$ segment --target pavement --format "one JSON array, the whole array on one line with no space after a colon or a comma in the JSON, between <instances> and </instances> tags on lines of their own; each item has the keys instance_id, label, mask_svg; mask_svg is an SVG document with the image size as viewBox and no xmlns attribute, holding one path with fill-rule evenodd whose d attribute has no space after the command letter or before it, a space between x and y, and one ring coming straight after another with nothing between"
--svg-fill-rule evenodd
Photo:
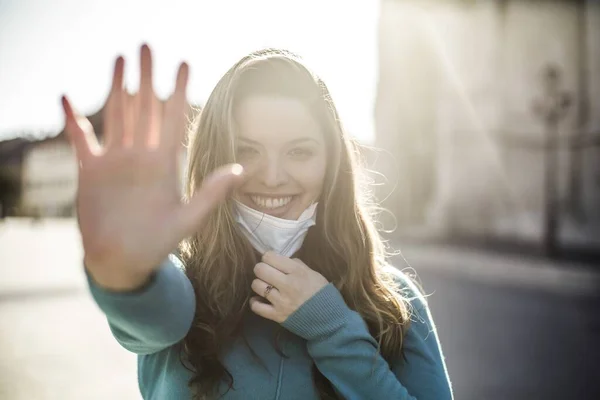
<instances>
[{"instance_id":1,"label":"pavement","mask_svg":"<svg viewBox=\"0 0 600 400\"><path fill-rule=\"evenodd\" d=\"M108 399L141 400L137 384L135 356L121 348L112 337L104 317L88 293L81 265L82 254L81 241L74 220L53 220L33 224L30 220L9 219L0 223L0 400L104 400Z\"/></svg>"},{"instance_id":2,"label":"pavement","mask_svg":"<svg viewBox=\"0 0 600 400\"><path fill-rule=\"evenodd\" d=\"M545 399L600 399L600 370L597 363L600 358L600 276L598 266L553 262L541 259L489 253L484 251L459 248L401 244L404 256L413 267L426 294L438 331L455 393L457 399L514 400ZM403 265L404 260L400 259L396 265Z\"/></svg>"},{"instance_id":3,"label":"pavement","mask_svg":"<svg viewBox=\"0 0 600 400\"><path fill-rule=\"evenodd\" d=\"M395 242L395 248L402 248L402 254L394 257L395 266L416 276L426 292L439 333L457 399L600 399L599 369L595 365L600 356L600 298L600 267L592 265L488 252L483 250L419 243ZM140 399L137 385L135 356L122 349L114 340L103 316L88 293L80 261L82 257L81 242L74 220L50 220L35 222L25 219L8 219L0 222L0 400Z\"/></svg>"}]
</instances>

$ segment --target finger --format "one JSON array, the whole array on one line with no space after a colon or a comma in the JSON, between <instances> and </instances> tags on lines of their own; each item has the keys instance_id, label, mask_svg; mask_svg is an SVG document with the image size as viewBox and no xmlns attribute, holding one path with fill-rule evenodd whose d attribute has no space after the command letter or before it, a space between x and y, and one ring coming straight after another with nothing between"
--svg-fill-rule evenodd
<instances>
[{"instance_id":1,"label":"finger","mask_svg":"<svg viewBox=\"0 0 600 400\"><path fill-rule=\"evenodd\" d=\"M123 86L124 66L124 58L118 57L115 63L112 85L107 104L105 109L103 118L104 122L103 126L104 130L103 135L106 149L123 145L123 135L125 110Z\"/></svg>"},{"instance_id":2,"label":"finger","mask_svg":"<svg viewBox=\"0 0 600 400\"><path fill-rule=\"evenodd\" d=\"M270 285L264 281L260 279L254 279L251 285L251 287L254 292L272 303L277 303L279 300L281 295L279 291L275 286L271 285L272 289L267 293L267 289Z\"/></svg>"},{"instance_id":3,"label":"finger","mask_svg":"<svg viewBox=\"0 0 600 400\"><path fill-rule=\"evenodd\" d=\"M88 129L89 130L91 126L87 120L76 115L71 105L66 96L63 96L61 100L65 115L65 132L71 144L75 151L78 160L84 162L93 154L95 150L94 146L98 147L97 138L95 143L90 140ZM94 136L92 128L92 136Z\"/></svg>"},{"instance_id":4,"label":"finger","mask_svg":"<svg viewBox=\"0 0 600 400\"><path fill-rule=\"evenodd\" d=\"M139 94L131 94L124 89L123 101L124 99L124 111L125 115L124 118L123 139L123 143L125 147L131 147L133 143L134 134L139 116L139 104L140 100L139 98Z\"/></svg>"},{"instance_id":5,"label":"finger","mask_svg":"<svg viewBox=\"0 0 600 400\"><path fill-rule=\"evenodd\" d=\"M153 128L153 119L155 112L155 97L152 84L152 61L151 52L148 46L144 44L141 49L140 74L140 87L139 91L140 101L140 107L139 118L137 122L137 126L134 133L133 142L133 146L143 146L147 143Z\"/></svg>"},{"instance_id":6,"label":"finger","mask_svg":"<svg viewBox=\"0 0 600 400\"><path fill-rule=\"evenodd\" d=\"M261 301L259 297L252 297L249 301L250 307L253 312L258 315L264 318L279 322L277 318L277 313L274 306L265 302Z\"/></svg>"},{"instance_id":7,"label":"finger","mask_svg":"<svg viewBox=\"0 0 600 400\"><path fill-rule=\"evenodd\" d=\"M224 166L215 171L205 179L200 189L196 191L192 199L180 209L175 217L177 226L181 233L187 236L196 232L201 226L204 220L214 208L228 197L231 193L243 180L243 167L238 164Z\"/></svg>"},{"instance_id":8,"label":"finger","mask_svg":"<svg viewBox=\"0 0 600 400\"><path fill-rule=\"evenodd\" d=\"M254 272L257 277L265 282L274 286L278 288L283 288L287 283L287 275L281 271L268 264L262 262L257 264L254 268Z\"/></svg>"},{"instance_id":9,"label":"finger","mask_svg":"<svg viewBox=\"0 0 600 400\"><path fill-rule=\"evenodd\" d=\"M166 108L161 131L160 143L160 147L170 154L176 153L181 146L185 135L187 102L187 95L186 93L189 74L189 68L187 64L182 63L179 68L176 80L175 90L171 98L167 101Z\"/></svg>"},{"instance_id":10,"label":"finger","mask_svg":"<svg viewBox=\"0 0 600 400\"><path fill-rule=\"evenodd\" d=\"M298 266L297 262L289 258L272 251L268 251L263 254L262 259L263 262L275 268L284 273L289 274L299 267Z\"/></svg>"},{"instance_id":11,"label":"finger","mask_svg":"<svg viewBox=\"0 0 600 400\"><path fill-rule=\"evenodd\" d=\"M163 117L165 104L156 96L152 96L152 111L150 128L148 132L147 140L146 142L150 148L154 149L158 148L160 137L160 130L162 125L162 121Z\"/></svg>"}]
</instances>

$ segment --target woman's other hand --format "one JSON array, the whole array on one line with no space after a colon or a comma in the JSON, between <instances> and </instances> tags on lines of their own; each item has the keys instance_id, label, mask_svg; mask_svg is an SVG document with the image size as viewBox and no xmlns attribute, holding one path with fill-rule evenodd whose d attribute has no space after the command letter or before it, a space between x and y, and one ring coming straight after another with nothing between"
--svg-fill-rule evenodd
<instances>
[{"instance_id":1,"label":"woman's other hand","mask_svg":"<svg viewBox=\"0 0 600 400\"><path fill-rule=\"evenodd\" d=\"M250 306L253 312L265 318L282 323L307 301L328 284L327 279L317 272L311 269L299 259L292 259L272 252L268 252L263 255L262 262L255 265L254 272L257 278L252 283L252 290L259 295L250 299ZM269 303L262 301L266 299Z\"/></svg>"}]
</instances>

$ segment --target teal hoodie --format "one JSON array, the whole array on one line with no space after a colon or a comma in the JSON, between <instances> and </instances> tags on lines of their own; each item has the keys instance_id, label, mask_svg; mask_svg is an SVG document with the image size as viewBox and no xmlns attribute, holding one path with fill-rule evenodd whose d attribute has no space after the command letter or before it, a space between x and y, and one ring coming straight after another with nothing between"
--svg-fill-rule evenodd
<instances>
[{"instance_id":1,"label":"teal hoodie","mask_svg":"<svg viewBox=\"0 0 600 400\"><path fill-rule=\"evenodd\" d=\"M250 311L245 315L243 335L233 342L221 356L221 360L234 379L233 390L224 382L221 387L222 399L266 400L271 399L319 399L318 393L313 382L312 367L314 362L322 374L330 381L340 398L351 399L445 400L452 399L451 387L437 333L424 297L409 279L397 269L390 268L400 285L402 295L409 299L412 306L411 324L403 342L403 356L388 363L378 353L377 344L360 315L347 306L341 294L333 284L328 284L305 303L281 324L259 317ZM138 355L138 382L143 399L169 400L191 399L192 395L187 383L193 375L180 362L180 344L190 328L195 314L196 299L192 285L184 273L180 260L171 254L161 265L147 286L135 292L113 292L103 289L87 276L92 296L105 314L114 337L126 349ZM275 337L281 325L290 333L280 336L276 349Z\"/></svg>"}]
</instances>

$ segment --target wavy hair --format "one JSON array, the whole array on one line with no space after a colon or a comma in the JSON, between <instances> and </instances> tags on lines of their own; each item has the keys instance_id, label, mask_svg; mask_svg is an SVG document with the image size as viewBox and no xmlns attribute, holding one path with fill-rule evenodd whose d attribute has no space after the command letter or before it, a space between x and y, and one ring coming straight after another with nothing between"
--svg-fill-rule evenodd
<instances>
[{"instance_id":1,"label":"wavy hair","mask_svg":"<svg viewBox=\"0 0 600 400\"><path fill-rule=\"evenodd\" d=\"M401 355L403 340L409 322L408 303L398 292L393 280L383 269L386 264L385 246L375 227L374 208L362 179L358 144L344 133L329 92L323 81L308 69L298 56L284 50L264 49L242 58L219 81L201 112L192 123L188 138L188 162L185 196L188 200L210 172L222 165L235 161L235 122L233 116L236 108L243 99L255 95L287 96L301 101L320 124L324 133L328 162L324 188L319 200L316 225L309 230L302 247L296 256L331 282L339 289L349 307L359 313L367 323L370 332L379 344L379 352L388 361ZM253 277L253 268L260 256L242 234L234 218L233 203L229 200L215 208L203 229L181 243L179 251L187 274L195 289L197 308L193 324L182 344L182 363L194 373L189 383L196 399L217 398L219 385L224 382L233 387L233 377L221 361L222 352L243 330L243 315L249 311L248 300L253 294L250 288ZM313 379L322 398L337 398L330 384L313 364Z\"/></svg>"}]
</instances>

